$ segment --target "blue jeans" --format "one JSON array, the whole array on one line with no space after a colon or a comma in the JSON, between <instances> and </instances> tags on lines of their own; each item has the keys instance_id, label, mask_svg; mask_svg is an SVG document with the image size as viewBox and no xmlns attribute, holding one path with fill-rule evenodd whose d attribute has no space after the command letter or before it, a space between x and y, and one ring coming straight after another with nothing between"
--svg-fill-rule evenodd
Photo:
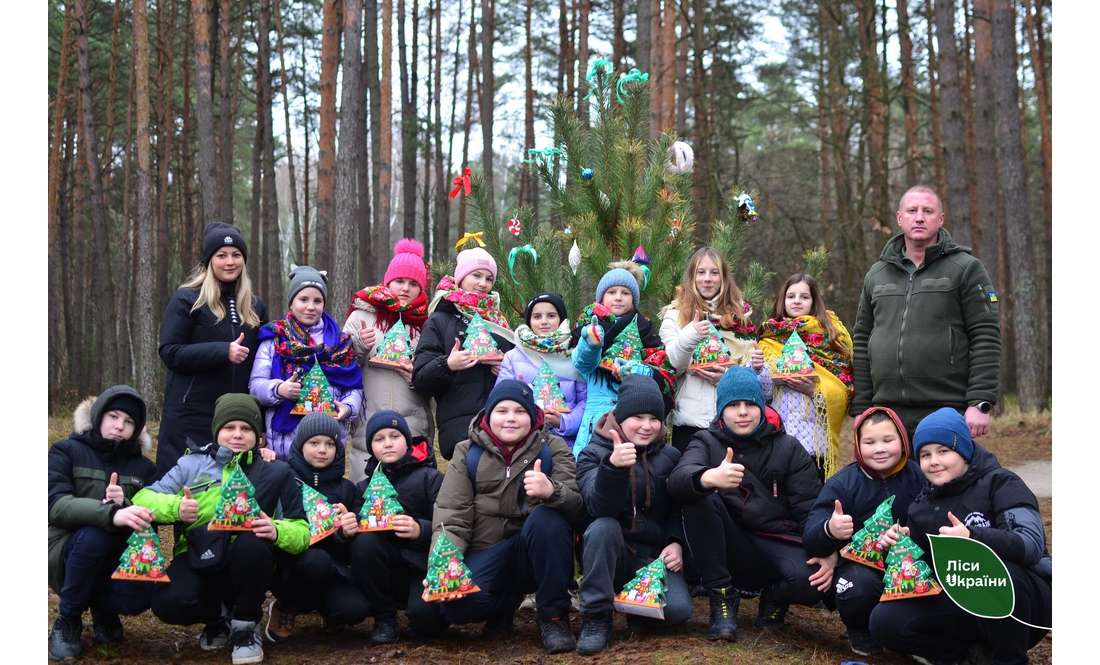
<instances>
[{"instance_id":1,"label":"blue jeans","mask_svg":"<svg viewBox=\"0 0 1100 665\"><path fill-rule=\"evenodd\" d=\"M651 563L650 559L638 557L627 548L621 526L616 519L609 517L596 518L585 532L583 540L583 564L584 576L580 584L581 608L582 613L613 610L613 600L618 590L635 577L638 569ZM640 616L633 619L655 628L676 626L684 623L691 618L693 607L691 596L681 573L668 571L663 621Z\"/></svg>"},{"instance_id":2,"label":"blue jeans","mask_svg":"<svg viewBox=\"0 0 1100 665\"><path fill-rule=\"evenodd\" d=\"M534 509L526 520L521 532L487 549L465 554L465 562L471 571L473 582L482 590L458 600L442 603L442 615L448 621L455 624L480 622L514 609L521 603L523 594L536 592L536 608L567 612L571 604L568 587L573 571L573 531L566 518L558 511L541 506Z\"/></svg>"},{"instance_id":3,"label":"blue jeans","mask_svg":"<svg viewBox=\"0 0 1100 665\"><path fill-rule=\"evenodd\" d=\"M101 527L85 526L79 528L69 536L62 549L62 559L64 567L63 583L59 595L59 611L62 616L76 619L91 607L109 614L137 615L149 609L153 590L157 584L131 580L112 580L111 576L119 564L119 558L126 545Z\"/></svg>"}]
</instances>

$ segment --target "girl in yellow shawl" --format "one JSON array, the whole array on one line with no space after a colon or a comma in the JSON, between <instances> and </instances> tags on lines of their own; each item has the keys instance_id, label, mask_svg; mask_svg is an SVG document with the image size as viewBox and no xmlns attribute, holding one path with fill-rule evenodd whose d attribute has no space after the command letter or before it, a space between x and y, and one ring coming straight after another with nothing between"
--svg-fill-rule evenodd
<instances>
[{"instance_id":1,"label":"girl in yellow shawl","mask_svg":"<svg viewBox=\"0 0 1100 665\"><path fill-rule=\"evenodd\" d=\"M823 480L836 472L840 433L852 394L852 341L845 327L832 311L826 309L817 282L809 274L797 273L788 278L776 297L771 319L762 324L760 331L760 345L768 368L774 371L776 363L791 332L797 330L813 360L818 381L807 378L786 379L783 384L775 384L771 405L781 415L785 430L800 441L805 449L816 458L819 473Z\"/></svg>"}]
</instances>

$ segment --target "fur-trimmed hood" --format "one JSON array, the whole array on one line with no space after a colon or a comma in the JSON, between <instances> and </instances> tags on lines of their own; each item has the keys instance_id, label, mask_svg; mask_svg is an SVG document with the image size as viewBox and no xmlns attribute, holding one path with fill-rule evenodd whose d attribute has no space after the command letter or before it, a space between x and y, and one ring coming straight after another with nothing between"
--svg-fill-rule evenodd
<instances>
[{"instance_id":1,"label":"fur-trimmed hood","mask_svg":"<svg viewBox=\"0 0 1100 665\"><path fill-rule=\"evenodd\" d=\"M139 399L137 392L127 386L117 386L109 389L99 396L91 396L82 401L75 410L73 414L73 431L78 434L97 436L99 432L93 432L94 424L102 414L98 412L105 407L115 398L124 394L128 394ZM146 453L152 450L152 439L145 425L143 416L137 435L129 440L138 444L142 452Z\"/></svg>"}]
</instances>

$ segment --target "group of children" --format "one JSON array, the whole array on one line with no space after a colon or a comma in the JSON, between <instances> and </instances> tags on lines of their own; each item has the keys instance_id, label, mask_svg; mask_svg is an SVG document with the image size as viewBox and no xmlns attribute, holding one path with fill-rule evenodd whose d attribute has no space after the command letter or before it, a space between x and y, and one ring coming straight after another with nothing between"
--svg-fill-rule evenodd
<instances>
[{"instance_id":1,"label":"group of children","mask_svg":"<svg viewBox=\"0 0 1100 665\"><path fill-rule=\"evenodd\" d=\"M1050 625L1050 562L1036 500L1022 483L972 440L961 416L948 408L931 414L916 432L912 462L904 429L889 409L874 407L855 421L855 463L833 474L840 427L851 386L851 343L843 326L825 307L815 280L804 274L788 279L759 338L723 255L707 247L693 254L675 300L661 314L660 335L637 309L643 280L631 262L613 265L597 285L595 300L571 323L561 294L540 292L529 300L522 325L511 331L493 289L498 266L484 249L464 250L430 302L420 243L403 239L382 283L356 293L343 330L326 310L327 276L308 266L292 268L287 315L260 328L248 395L230 393L216 400L209 444L194 447L162 476L143 456L145 405L132 389L118 385L76 410L73 436L50 449L50 585L61 599L50 642L50 659L79 656L83 611L91 609L96 641L110 643L124 638L119 616L149 609L167 624L205 624L198 641L204 650L231 646L233 663L262 662L262 636L279 643L291 637L297 614L317 611L330 634L373 616L372 646L398 640L398 609L405 610L405 638L439 636L448 625L483 622L486 639L510 635L523 595L534 593L540 639L547 653L598 654L609 645L615 596L640 568L660 558L666 570L663 619L628 615L629 625L645 632L682 624L692 617L692 586L704 589L711 603L707 639L736 640L740 598L760 595L756 629L781 628L789 604L838 608L855 652L872 655L886 648L951 663L979 643L993 650L994 662L1017 662L1045 631L967 614L942 597L879 602L883 576L837 555L861 524L891 495L901 522L882 537L887 548L904 532L925 545L928 532L971 537L988 545L1007 562L1017 596L1015 617L1033 626ZM168 583L111 580L129 534L156 523L178 526ZM431 603L423 600L430 549L444 533L461 554L478 591ZM246 533L209 530L223 483L240 471L251 481L260 512ZM379 466L392 483L402 509L389 532L360 531L366 485ZM819 380L771 381L778 346L797 330L809 348ZM336 414L292 415L306 373L318 366L329 381ZM312 545L302 498L303 485L315 490L337 511L337 532ZM400 321L415 351L411 368L373 366L384 335ZM738 365L692 369L693 350L714 328ZM486 362L461 347L473 317L482 318L503 356ZM564 409L541 409L532 383L545 363L560 384ZM582 628L575 639L568 615L579 561ZM445 474L437 471L432 435L449 465ZM427 397L435 399L434 430Z\"/></svg>"}]
</instances>

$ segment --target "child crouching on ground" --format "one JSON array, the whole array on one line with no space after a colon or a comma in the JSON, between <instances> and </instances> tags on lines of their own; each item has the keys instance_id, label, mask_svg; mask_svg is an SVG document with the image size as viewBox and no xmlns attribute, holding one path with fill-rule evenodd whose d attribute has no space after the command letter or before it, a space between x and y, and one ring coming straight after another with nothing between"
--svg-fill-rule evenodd
<instances>
[{"instance_id":1,"label":"child crouching on ground","mask_svg":"<svg viewBox=\"0 0 1100 665\"><path fill-rule=\"evenodd\" d=\"M577 480L589 515L594 519L583 535L583 561L584 577L580 585L584 621L576 652L584 656L599 653L607 647L612 627L613 600L619 590L634 577L637 570L658 558L664 559L668 573L663 621L629 615L628 623L646 628L672 627L686 622L692 616L692 599L681 572L683 561L683 537L679 505L668 496L667 478L681 457L679 451L667 444L662 392L651 378L640 375L627 375L620 385L616 407L598 420L588 445L581 452L577 462Z\"/></svg>"},{"instance_id":2,"label":"child crouching on ground","mask_svg":"<svg viewBox=\"0 0 1100 665\"><path fill-rule=\"evenodd\" d=\"M822 487L812 459L794 437L764 419L764 395L758 379L747 367L735 366L728 368L717 386L716 415L708 429L696 433L668 482L671 495L682 502L686 540L710 597L711 616L707 639L736 641L739 590L762 590L755 627L758 631L782 627L790 603L812 606L823 600L831 584L835 558L809 560L800 539L809 511Z\"/></svg>"},{"instance_id":3,"label":"child crouching on ground","mask_svg":"<svg viewBox=\"0 0 1100 665\"><path fill-rule=\"evenodd\" d=\"M913 436L915 452L927 482L921 495L908 507L910 537L925 553L926 563L932 564L928 534L971 538L988 546L1006 566L1015 598L1011 618L982 618L959 607L945 592L928 598L905 598L879 604L871 614L870 631L876 642L889 650L913 655L929 663L953 663L971 654L970 662L1028 663L1027 651L1044 637L1052 624L1052 559L1047 549L1045 531L1035 495L1016 474L1000 466L996 456L972 441L966 419L952 408L943 408L922 419Z\"/></svg>"},{"instance_id":4,"label":"child crouching on ground","mask_svg":"<svg viewBox=\"0 0 1100 665\"><path fill-rule=\"evenodd\" d=\"M364 495L374 473L380 467L397 493L397 500L404 512L392 518L393 531L360 531L352 543L352 571L356 583L369 600L374 623L370 645L392 644L397 640L397 609L404 609L409 625L405 637L435 637L447 627L441 616L439 604L423 601L422 584L427 572L433 510L444 475L433 467L434 454L426 437L412 437L408 423L397 411L387 410L375 413L366 424L365 439L370 447L364 478L356 487L356 512L363 512Z\"/></svg>"},{"instance_id":5,"label":"child crouching on ground","mask_svg":"<svg viewBox=\"0 0 1100 665\"><path fill-rule=\"evenodd\" d=\"M136 615L148 610L154 585L146 582L110 579L133 530L147 527L154 517L148 509L130 503L136 492L157 477L155 464L142 455L153 446L145 430L146 406L136 390L121 384L81 403L73 414L73 432L68 439L53 444L48 453L48 546L49 586L59 597L59 614L51 632L49 659L56 660L81 657L82 613L91 608L95 642L109 644L124 640L119 614Z\"/></svg>"},{"instance_id":6,"label":"child crouching on ground","mask_svg":"<svg viewBox=\"0 0 1100 665\"><path fill-rule=\"evenodd\" d=\"M355 586L350 569L350 544L358 530L358 518L353 509L357 502L356 487L344 477L345 457L343 429L337 420L324 412L315 412L302 419L297 428L288 461L298 490L304 484L319 492L328 504L323 510L332 510L338 530L294 556L280 554L271 587L275 601L269 605L265 635L273 642L286 642L294 627L296 614L316 611L322 616L324 631L329 634L340 633L346 626L361 623L369 613L369 604L364 594ZM297 502L302 505L301 494Z\"/></svg>"},{"instance_id":7,"label":"child crouching on ground","mask_svg":"<svg viewBox=\"0 0 1100 665\"><path fill-rule=\"evenodd\" d=\"M153 614L166 623L178 625L206 624L199 638L200 647L206 651L232 645L233 664L262 662L263 650L258 628L275 564L276 549L295 555L307 549L310 537L299 490L285 461L265 462L254 450L265 427L258 400L248 395L229 393L217 399L212 429L215 441L186 455L165 476L133 497L135 504L151 509L158 523L181 523L183 530L166 573L171 582L156 585L152 601ZM261 510L260 516L252 521L252 532L209 531L208 527L220 498L220 488L238 463L255 488L254 498ZM281 505L282 515L275 513Z\"/></svg>"},{"instance_id":8,"label":"child crouching on ground","mask_svg":"<svg viewBox=\"0 0 1100 665\"><path fill-rule=\"evenodd\" d=\"M839 471L827 480L810 513L803 536L803 544L808 555L826 558L840 551L883 502L893 495L892 513L905 525L907 507L920 491L924 480L919 467L912 459L906 430L896 414L887 407L870 407L854 421L855 461ZM881 654L883 650L871 637L868 627L869 618L884 590L883 571L842 557L835 568L837 609L846 628L853 652L864 656Z\"/></svg>"},{"instance_id":9,"label":"child crouching on ground","mask_svg":"<svg viewBox=\"0 0 1100 665\"><path fill-rule=\"evenodd\" d=\"M549 432L541 410L535 404L531 388L517 379L498 383L490 393L484 409L470 423L467 440L458 444L440 490L433 519L433 544L442 527L464 558L479 592L442 604L443 617L452 623L472 623L487 621L482 634L485 639L512 635L515 612L525 593L536 592L537 620L544 649L551 654L572 651L576 645L567 619L571 603L567 587L573 575L573 526L585 514L575 478L575 459L563 439Z\"/></svg>"}]
</instances>

